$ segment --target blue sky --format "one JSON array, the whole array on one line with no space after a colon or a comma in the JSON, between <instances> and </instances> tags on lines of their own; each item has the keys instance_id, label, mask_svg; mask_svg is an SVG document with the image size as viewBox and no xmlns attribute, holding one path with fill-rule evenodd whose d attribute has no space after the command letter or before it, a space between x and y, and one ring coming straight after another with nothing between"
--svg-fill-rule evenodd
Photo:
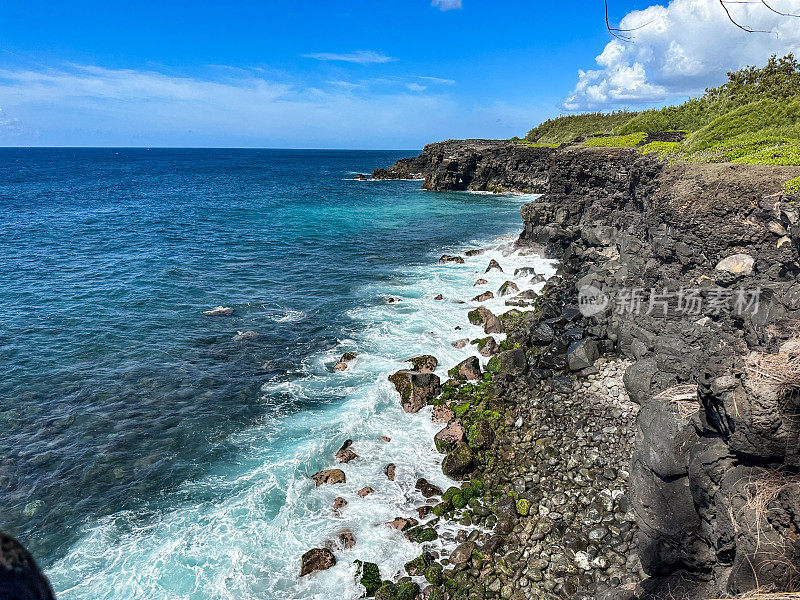
<instances>
[{"instance_id":1,"label":"blue sky","mask_svg":"<svg viewBox=\"0 0 800 600\"><path fill-rule=\"evenodd\" d=\"M611 1L613 21L635 26L645 23L633 45L612 40L604 26L602 1L581 2L458 0L409 0L258 2L71 2L6 0L0 18L0 145L332 147L336 148L419 148L426 142L455 137L508 137L522 134L545 118L573 112L660 105L719 83L727 69L765 60L769 54L799 48L799 25L747 4L735 7L748 22L769 28L772 34L743 34L724 20L716 0L674 0L670 3ZM791 8L792 0L774 0L774 6Z\"/></svg>"}]
</instances>

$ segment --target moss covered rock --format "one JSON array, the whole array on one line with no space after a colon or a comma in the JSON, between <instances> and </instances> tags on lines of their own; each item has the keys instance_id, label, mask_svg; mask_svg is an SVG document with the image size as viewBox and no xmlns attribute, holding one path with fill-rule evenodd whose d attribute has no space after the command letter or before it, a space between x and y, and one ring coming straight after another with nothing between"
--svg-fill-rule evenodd
<instances>
[{"instance_id":1,"label":"moss covered rock","mask_svg":"<svg viewBox=\"0 0 800 600\"><path fill-rule=\"evenodd\" d=\"M448 476L454 478L458 478L467 473L473 466L475 457L468 444L461 442L445 457L442 466L443 473Z\"/></svg>"},{"instance_id":2,"label":"moss covered rock","mask_svg":"<svg viewBox=\"0 0 800 600\"><path fill-rule=\"evenodd\" d=\"M383 585L378 567L375 563L367 562L363 562L358 560L354 562L359 566L356 573L356 581L365 587L366 591L366 597L374 597L379 588Z\"/></svg>"}]
</instances>

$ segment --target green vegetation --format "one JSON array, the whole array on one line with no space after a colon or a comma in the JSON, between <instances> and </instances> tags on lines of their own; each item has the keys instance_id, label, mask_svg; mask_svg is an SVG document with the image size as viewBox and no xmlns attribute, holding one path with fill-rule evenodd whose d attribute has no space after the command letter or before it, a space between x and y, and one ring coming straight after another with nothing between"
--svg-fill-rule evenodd
<instances>
[{"instance_id":1,"label":"green vegetation","mask_svg":"<svg viewBox=\"0 0 800 600\"><path fill-rule=\"evenodd\" d=\"M547 144L568 142L589 136L582 144L586 147L636 147L645 154L655 153L668 160L686 160L706 162L730 161L745 164L800 165L800 63L790 54L781 58L774 56L762 67L751 67L728 73L728 81L721 86L707 89L702 97L690 99L681 105L635 112L593 113L551 119L531 130L525 138L529 144ZM666 132L682 132L687 135L683 142L672 136L657 136ZM650 134L655 138L645 144Z\"/></svg>"},{"instance_id":2,"label":"green vegetation","mask_svg":"<svg viewBox=\"0 0 800 600\"><path fill-rule=\"evenodd\" d=\"M783 187L783 191L788 194L795 194L800 193L800 175L786 182Z\"/></svg>"},{"instance_id":3,"label":"green vegetation","mask_svg":"<svg viewBox=\"0 0 800 600\"><path fill-rule=\"evenodd\" d=\"M584 144L585 147L629 147L636 146L645 140L647 133L643 132L617 136L608 136L589 138Z\"/></svg>"},{"instance_id":4,"label":"green vegetation","mask_svg":"<svg viewBox=\"0 0 800 600\"><path fill-rule=\"evenodd\" d=\"M559 144L573 141L575 138L604 133L611 133L628 121L636 113L625 111L619 111L611 113L603 113L599 112L566 116L548 120L528 132L525 141L542 144Z\"/></svg>"}]
</instances>

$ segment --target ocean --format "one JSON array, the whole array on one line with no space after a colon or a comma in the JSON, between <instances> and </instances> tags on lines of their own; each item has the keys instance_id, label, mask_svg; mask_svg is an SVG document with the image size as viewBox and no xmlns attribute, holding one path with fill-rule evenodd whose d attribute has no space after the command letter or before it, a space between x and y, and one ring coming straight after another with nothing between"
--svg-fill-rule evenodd
<instances>
[{"instance_id":1,"label":"ocean","mask_svg":"<svg viewBox=\"0 0 800 600\"><path fill-rule=\"evenodd\" d=\"M420 476L444 488L454 484L442 474L429 409L406 415L387 377L417 354L433 354L440 360L439 376L475 350L453 348L452 340L484 336L465 319L473 295L512 279L523 289L536 287L513 273L521 265L552 275L552 263L512 252L510 245L521 227L519 208L530 196L423 192L418 181L356 181L352 175L386 166L417 151L313 151L232 149L0 149L0 358L5 371L0 383L0 528L18 537L34 554L62 600L137 599L341 599L361 596L352 576L356 559L377 562L385 579L396 575L421 549L384 524L424 503L413 487ZM345 527L356 535L355 547L336 551L338 564L328 571L298 579L301 554L332 539ZM347 483L315 488L308 475L337 465L332 455L349 437L359 458L344 466ZM459 254L470 248L490 248L462 264L436 264L440 254ZM348 350L359 355L345 372L333 373L332 365ZM218 305L235 309L229 317L202 314ZM498 260L506 271L483 274L490 257ZM337 517L330 508L338 495L350 502ZM500 298L483 304L499 313L507 309ZM383 475L387 463L397 464L395 482ZM363 499L355 493L365 485L376 491ZM487 286L472 286L479 276L490 280ZM444 531L439 546L453 542ZM247 330L258 336L234 339Z\"/></svg>"}]
</instances>

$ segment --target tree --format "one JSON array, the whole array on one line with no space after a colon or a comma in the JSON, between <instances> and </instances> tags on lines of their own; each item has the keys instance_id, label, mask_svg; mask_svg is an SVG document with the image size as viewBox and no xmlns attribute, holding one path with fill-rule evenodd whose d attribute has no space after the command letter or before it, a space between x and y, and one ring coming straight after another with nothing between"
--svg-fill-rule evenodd
<instances>
[{"instance_id":1,"label":"tree","mask_svg":"<svg viewBox=\"0 0 800 600\"><path fill-rule=\"evenodd\" d=\"M771 33L770 31L753 29L746 24L738 22L731 14L728 5L731 4L754 3L760 4L766 9L776 14L786 17L800 18L800 14L789 13L780 11L776 9L765 0L718 0L720 6L725 13L729 21L738 28L749 33ZM626 42L633 42L632 32L647 26L649 22L635 28L627 29L612 26L608 14L608 0L604 0L605 16L605 24L610 34L616 38Z\"/></svg>"}]
</instances>

